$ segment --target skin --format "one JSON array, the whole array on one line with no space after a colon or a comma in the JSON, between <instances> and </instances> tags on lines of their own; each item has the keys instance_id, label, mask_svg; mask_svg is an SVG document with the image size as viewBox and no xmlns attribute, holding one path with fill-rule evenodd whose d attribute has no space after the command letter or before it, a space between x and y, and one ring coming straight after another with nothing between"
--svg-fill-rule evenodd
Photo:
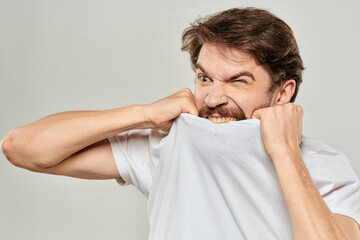
<instances>
[{"instance_id":1,"label":"skin","mask_svg":"<svg viewBox=\"0 0 360 240\"><path fill-rule=\"evenodd\" d=\"M205 43L201 50L196 71L195 96L190 90L185 88L170 96L148 105L136 105L117 109L101 111L84 111L57 113L13 130L2 140L1 147L6 157L12 164L32 171L90 179L116 179L123 181L118 173L109 143L106 138L131 129L144 129L148 128L169 130L174 120L182 113L188 113L205 117L240 117L240 112L244 112L244 118L260 118L261 132L265 149L273 161L290 215L294 232L294 238L298 240L303 239L360 239L359 230L354 219L338 214L332 214L316 189L303 162L299 146L302 139L302 127L303 109L289 102L295 90L295 81L290 79L270 94L268 90L271 84L270 76L262 66L258 65L251 55L242 51ZM232 79L228 79L240 72L252 73ZM212 111L200 111L206 109Z\"/></svg>"},{"instance_id":2,"label":"skin","mask_svg":"<svg viewBox=\"0 0 360 240\"><path fill-rule=\"evenodd\" d=\"M242 51L233 51L232 49L215 45L205 44L201 49L197 63L196 74L195 97L195 104L198 110L204 107L215 109L212 116L216 117L225 116L240 115L241 110L247 119L250 118L255 110L267 106L273 105L274 100L271 93L267 90L271 87L271 80L269 75L262 66L256 64L255 59L249 54ZM244 74L236 78L233 77L246 72L251 73L253 78ZM223 109L222 115L216 110L220 108ZM200 117L209 117L205 115Z\"/></svg>"}]
</instances>

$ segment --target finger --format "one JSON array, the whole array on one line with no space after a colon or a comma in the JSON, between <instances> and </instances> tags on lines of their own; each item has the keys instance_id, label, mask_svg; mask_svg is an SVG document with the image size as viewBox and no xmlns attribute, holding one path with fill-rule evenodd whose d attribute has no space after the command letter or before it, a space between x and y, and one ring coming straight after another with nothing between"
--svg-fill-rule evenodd
<instances>
[{"instance_id":1,"label":"finger","mask_svg":"<svg viewBox=\"0 0 360 240\"><path fill-rule=\"evenodd\" d=\"M264 110L265 109L258 109L254 111L251 117L251 119L261 119L262 114Z\"/></svg>"},{"instance_id":2,"label":"finger","mask_svg":"<svg viewBox=\"0 0 360 240\"><path fill-rule=\"evenodd\" d=\"M184 113L188 113L193 115L198 116L198 111L195 105L195 99L194 95L190 89L189 88L185 88L180 91L187 93L186 94L186 99L187 97L186 106L182 108L184 109L181 111Z\"/></svg>"},{"instance_id":3,"label":"finger","mask_svg":"<svg viewBox=\"0 0 360 240\"><path fill-rule=\"evenodd\" d=\"M192 91L190 90L189 94L190 94L192 100L195 101L195 97Z\"/></svg>"},{"instance_id":4,"label":"finger","mask_svg":"<svg viewBox=\"0 0 360 240\"><path fill-rule=\"evenodd\" d=\"M303 139L302 124L302 117L300 116L298 120L298 128L297 126L298 131L297 134L298 138L298 142L300 145Z\"/></svg>"},{"instance_id":5,"label":"finger","mask_svg":"<svg viewBox=\"0 0 360 240\"><path fill-rule=\"evenodd\" d=\"M194 106L196 105L194 105L190 107L188 113L193 115L198 116L198 111L196 107Z\"/></svg>"},{"instance_id":6,"label":"finger","mask_svg":"<svg viewBox=\"0 0 360 240\"><path fill-rule=\"evenodd\" d=\"M303 118L304 112L302 107L301 106L297 106L298 118L298 133L299 143L300 145L303 140Z\"/></svg>"},{"instance_id":7,"label":"finger","mask_svg":"<svg viewBox=\"0 0 360 240\"><path fill-rule=\"evenodd\" d=\"M195 105L194 101L193 101L189 98L187 98L183 103L183 105L181 107L181 113L188 113L193 115L198 116L198 111Z\"/></svg>"},{"instance_id":8,"label":"finger","mask_svg":"<svg viewBox=\"0 0 360 240\"><path fill-rule=\"evenodd\" d=\"M189 88L182 88L184 89L180 90L180 92L184 93L192 99L194 99L194 96L192 92Z\"/></svg>"},{"instance_id":9,"label":"finger","mask_svg":"<svg viewBox=\"0 0 360 240\"><path fill-rule=\"evenodd\" d=\"M190 94L189 92L191 99L191 101L189 105L189 109L188 113L193 115L198 116L198 110L195 105L195 98L191 91L190 90Z\"/></svg>"}]
</instances>

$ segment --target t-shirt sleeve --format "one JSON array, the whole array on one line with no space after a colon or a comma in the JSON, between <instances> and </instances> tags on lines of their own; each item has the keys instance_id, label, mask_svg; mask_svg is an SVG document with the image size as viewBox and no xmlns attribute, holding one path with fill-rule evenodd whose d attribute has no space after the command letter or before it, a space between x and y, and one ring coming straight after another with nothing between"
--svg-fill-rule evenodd
<instances>
[{"instance_id":1,"label":"t-shirt sleeve","mask_svg":"<svg viewBox=\"0 0 360 240\"><path fill-rule=\"evenodd\" d=\"M133 185L142 193L143 193L147 198L152 184L152 177L158 163L162 145L162 141L166 135L166 133L161 131L148 129L144 130L134 130L122 133L109 138L110 143L116 164L119 173L125 183L118 181L119 185Z\"/></svg>"},{"instance_id":2,"label":"t-shirt sleeve","mask_svg":"<svg viewBox=\"0 0 360 240\"><path fill-rule=\"evenodd\" d=\"M352 218L357 221L358 225L360 224L360 182L358 177L351 166L347 157L342 153L338 152L330 147L311 155L306 162L307 167L314 183L330 210L334 213L345 215Z\"/></svg>"}]
</instances>

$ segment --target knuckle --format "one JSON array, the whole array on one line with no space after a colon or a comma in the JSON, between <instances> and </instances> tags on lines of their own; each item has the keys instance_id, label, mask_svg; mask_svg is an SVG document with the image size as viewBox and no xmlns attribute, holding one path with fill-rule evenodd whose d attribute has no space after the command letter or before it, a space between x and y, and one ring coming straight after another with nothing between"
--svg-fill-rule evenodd
<instances>
[{"instance_id":1,"label":"knuckle","mask_svg":"<svg viewBox=\"0 0 360 240\"><path fill-rule=\"evenodd\" d=\"M289 103L288 105L290 109L295 109L296 107L297 106L293 103Z\"/></svg>"},{"instance_id":2,"label":"knuckle","mask_svg":"<svg viewBox=\"0 0 360 240\"><path fill-rule=\"evenodd\" d=\"M184 88L180 90L179 93L180 95L187 98L192 96L192 93L190 89L188 88Z\"/></svg>"},{"instance_id":3,"label":"knuckle","mask_svg":"<svg viewBox=\"0 0 360 240\"><path fill-rule=\"evenodd\" d=\"M297 107L296 106L294 103L289 103L286 105L286 110L287 108L288 112L296 112L297 111Z\"/></svg>"},{"instance_id":4,"label":"knuckle","mask_svg":"<svg viewBox=\"0 0 360 240\"><path fill-rule=\"evenodd\" d=\"M191 93L191 90L188 88L184 88L180 91L182 91L186 93Z\"/></svg>"},{"instance_id":5,"label":"knuckle","mask_svg":"<svg viewBox=\"0 0 360 240\"><path fill-rule=\"evenodd\" d=\"M303 107L301 106L297 106L298 111L301 113L305 112L304 111Z\"/></svg>"}]
</instances>

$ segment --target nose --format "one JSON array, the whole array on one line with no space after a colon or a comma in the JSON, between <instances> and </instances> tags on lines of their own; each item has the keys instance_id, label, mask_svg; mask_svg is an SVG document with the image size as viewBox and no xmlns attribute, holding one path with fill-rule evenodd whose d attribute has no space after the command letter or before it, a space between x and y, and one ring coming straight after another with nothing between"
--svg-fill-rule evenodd
<instances>
[{"instance_id":1,"label":"nose","mask_svg":"<svg viewBox=\"0 0 360 240\"><path fill-rule=\"evenodd\" d=\"M228 98L226 94L225 95L225 90L223 84L221 83L217 83L215 82L210 88L207 97L205 98L205 102L209 108L210 107L215 108L215 107L223 105L228 103Z\"/></svg>"}]
</instances>

